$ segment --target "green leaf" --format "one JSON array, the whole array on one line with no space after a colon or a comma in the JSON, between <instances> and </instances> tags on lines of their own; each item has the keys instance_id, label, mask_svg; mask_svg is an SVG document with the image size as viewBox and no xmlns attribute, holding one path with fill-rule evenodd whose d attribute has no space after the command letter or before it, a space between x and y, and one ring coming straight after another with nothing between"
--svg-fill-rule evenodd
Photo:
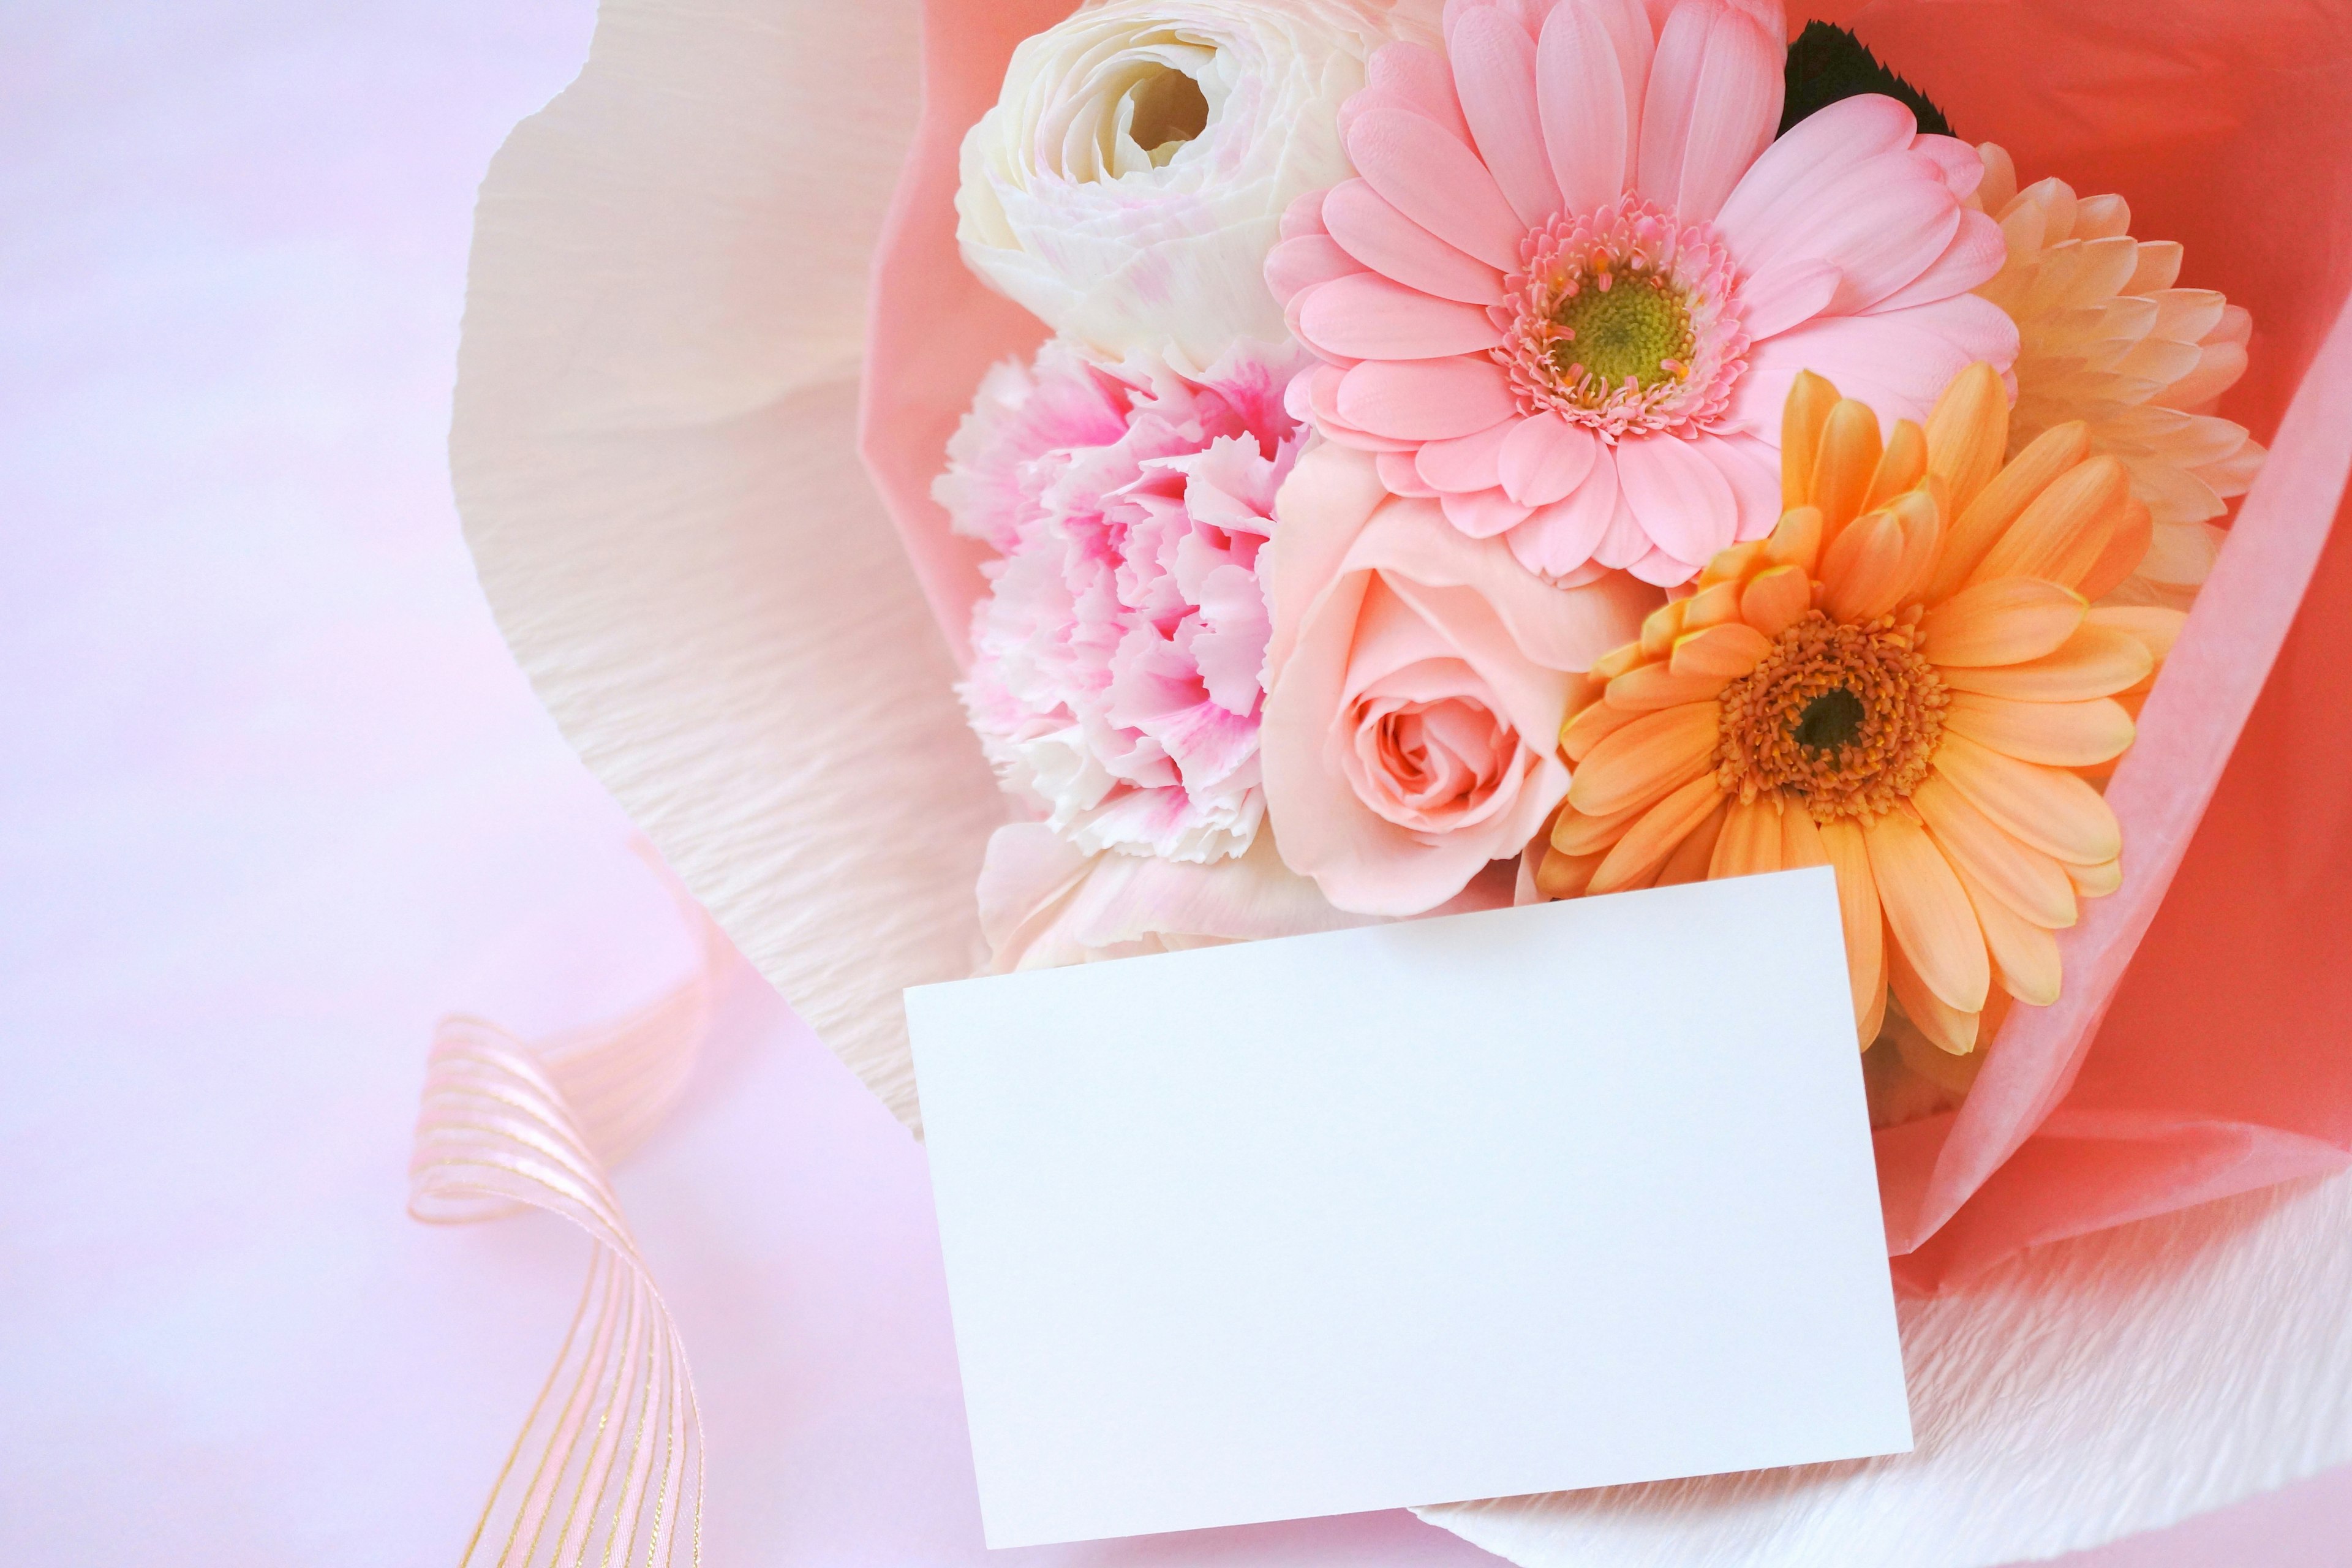
<instances>
[{"instance_id":1,"label":"green leaf","mask_svg":"<svg viewBox=\"0 0 2352 1568\"><path fill-rule=\"evenodd\" d=\"M1800 121L1832 103L1861 94L1878 93L1895 98L1914 111L1921 132L1948 135L1954 133L1946 116L1927 96L1881 63L1849 30L1817 20L1808 24L1787 52L1784 110L1778 134L1784 134Z\"/></svg>"}]
</instances>

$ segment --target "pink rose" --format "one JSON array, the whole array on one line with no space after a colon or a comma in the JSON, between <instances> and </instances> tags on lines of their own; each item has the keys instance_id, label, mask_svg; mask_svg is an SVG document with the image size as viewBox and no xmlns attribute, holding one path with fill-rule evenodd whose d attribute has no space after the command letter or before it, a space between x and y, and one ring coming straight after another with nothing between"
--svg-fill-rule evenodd
<instances>
[{"instance_id":1,"label":"pink rose","mask_svg":"<svg viewBox=\"0 0 2352 1568\"><path fill-rule=\"evenodd\" d=\"M1303 458L1277 497L1270 572L1272 623L1261 743L1266 805L1284 861L1342 910L1395 917L1425 911L1451 898L1491 861L1518 854L1565 794L1570 777L1556 742L1575 682L1599 656L1638 637L1641 617L1660 601L1658 591L1618 574L1578 588L1554 588L1518 565L1501 539L1473 540L1446 523L1438 501L1389 495L1370 454L1327 443Z\"/></svg>"}]
</instances>

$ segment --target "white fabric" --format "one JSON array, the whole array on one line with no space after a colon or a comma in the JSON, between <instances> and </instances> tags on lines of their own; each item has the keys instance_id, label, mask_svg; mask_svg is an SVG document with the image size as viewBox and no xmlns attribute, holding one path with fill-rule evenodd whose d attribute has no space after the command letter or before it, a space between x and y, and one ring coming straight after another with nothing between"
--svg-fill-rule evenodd
<instances>
[{"instance_id":1,"label":"white fabric","mask_svg":"<svg viewBox=\"0 0 2352 1568\"><path fill-rule=\"evenodd\" d=\"M914 8L907 5L686 5L617 0L604 7L582 80L518 130L492 164L478 210L451 450L458 501L491 608L558 724L733 940L903 1121L918 1121L898 989L971 973L981 954L974 888L987 834L1008 816L951 693L951 664L902 552L855 458L855 398L862 343L865 266L912 128Z\"/></svg>"}]
</instances>

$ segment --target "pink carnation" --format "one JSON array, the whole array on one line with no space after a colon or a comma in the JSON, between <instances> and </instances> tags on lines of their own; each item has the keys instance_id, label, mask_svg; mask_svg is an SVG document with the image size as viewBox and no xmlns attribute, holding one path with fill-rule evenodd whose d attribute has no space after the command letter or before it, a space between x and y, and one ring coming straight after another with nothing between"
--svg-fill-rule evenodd
<instances>
[{"instance_id":1,"label":"pink carnation","mask_svg":"<svg viewBox=\"0 0 2352 1568\"><path fill-rule=\"evenodd\" d=\"M986 541L1003 555L984 568L992 588L973 613L973 667L961 690L973 726L1006 787L1038 805L1051 827L1083 851L1117 850L1199 863L1244 854L1263 818L1258 738L1269 617L1258 568L1277 489L1297 457L1300 428L1284 408L1285 387L1307 360L1297 350L1239 345L1197 374L1142 354L1104 364L1055 340L1027 367L1009 362L992 370L950 447L950 467L934 488L958 531Z\"/></svg>"}]
</instances>

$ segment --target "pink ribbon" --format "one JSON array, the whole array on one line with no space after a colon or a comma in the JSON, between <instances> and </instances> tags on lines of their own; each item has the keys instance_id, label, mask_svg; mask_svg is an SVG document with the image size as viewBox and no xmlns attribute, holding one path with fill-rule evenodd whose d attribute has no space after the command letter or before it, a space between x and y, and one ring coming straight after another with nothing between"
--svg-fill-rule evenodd
<instances>
[{"instance_id":1,"label":"pink ribbon","mask_svg":"<svg viewBox=\"0 0 2352 1568\"><path fill-rule=\"evenodd\" d=\"M460 1563L525 1568L544 1564L700 1563L703 1430L682 1343L606 1176L608 1166L641 1142L683 1089L708 1026L716 978L730 950L700 912L705 960L695 976L662 998L615 1022L528 1044L484 1020L453 1016L436 1028L411 1164L410 1215L429 1224L468 1224L536 1207L578 1225L596 1243L584 1289L555 1363L494 1485Z\"/></svg>"}]
</instances>

